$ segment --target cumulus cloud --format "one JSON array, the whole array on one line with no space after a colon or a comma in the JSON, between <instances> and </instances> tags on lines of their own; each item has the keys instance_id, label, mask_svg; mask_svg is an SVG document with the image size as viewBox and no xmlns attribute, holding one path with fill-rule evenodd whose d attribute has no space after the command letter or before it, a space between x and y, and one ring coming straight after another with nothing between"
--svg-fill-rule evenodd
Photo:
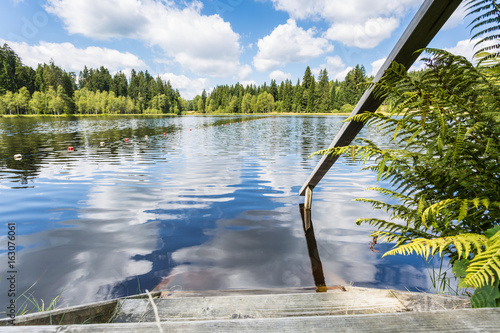
<instances>
[{"instance_id":1,"label":"cumulus cloud","mask_svg":"<svg viewBox=\"0 0 500 333\"><path fill-rule=\"evenodd\" d=\"M129 72L132 68L139 69L146 69L146 63L133 54L128 52L122 52L112 49L100 47L77 48L72 43L55 43L41 42L37 45L30 45L24 42L19 43L0 39L1 44L7 43L21 58L24 64L34 68L38 67L38 64L49 63L51 59L59 66L67 71L79 72L86 66L90 68L97 68L103 66L109 69L112 74L119 71Z\"/></svg>"},{"instance_id":2,"label":"cumulus cloud","mask_svg":"<svg viewBox=\"0 0 500 333\"><path fill-rule=\"evenodd\" d=\"M165 56L172 59L184 68L196 74L223 77L237 73L241 67L239 61L240 50L239 35L233 31L230 24L226 22L218 15L207 16L201 14L202 2L194 2L181 7L172 1L164 1L148 0L144 1L132 0L49 0L46 7L47 11L59 17L63 22L69 33L83 35L91 38L103 40L118 38L129 38L139 40L150 46L159 46L163 51Z\"/></svg>"},{"instance_id":3,"label":"cumulus cloud","mask_svg":"<svg viewBox=\"0 0 500 333\"><path fill-rule=\"evenodd\" d=\"M289 73L283 73L285 72L278 70L274 70L276 71L272 71L269 75L269 78L278 82L282 82L288 79L291 79L291 74Z\"/></svg>"},{"instance_id":4,"label":"cumulus cloud","mask_svg":"<svg viewBox=\"0 0 500 333\"><path fill-rule=\"evenodd\" d=\"M467 39L467 40L458 41L455 46L449 47L443 49L456 55L460 55L465 57L468 61L474 62L474 53L479 49L474 47L479 40L480 39L475 39L471 40ZM425 63L421 60L422 58L421 56L410 69L413 71L425 69ZM486 42L480 45L480 49L482 47L486 47L494 45L495 41L490 42Z\"/></svg>"},{"instance_id":5,"label":"cumulus cloud","mask_svg":"<svg viewBox=\"0 0 500 333\"><path fill-rule=\"evenodd\" d=\"M147 24L147 20L141 12L141 2L135 0L87 1L75 0L77 1L63 0L49 0L45 10L61 18L70 34L79 34L96 39L108 39L116 37L137 37L141 30L145 28Z\"/></svg>"},{"instance_id":6,"label":"cumulus cloud","mask_svg":"<svg viewBox=\"0 0 500 333\"><path fill-rule=\"evenodd\" d=\"M454 46L449 48L445 48L445 50L454 54L459 55L466 57L469 61L473 61L473 56L476 51L474 47L475 45L478 41L477 39L473 40L464 40L460 41ZM484 46L482 44L481 47L482 47L487 46L485 42Z\"/></svg>"},{"instance_id":7,"label":"cumulus cloud","mask_svg":"<svg viewBox=\"0 0 500 333\"><path fill-rule=\"evenodd\" d=\"M391 33L399 26L399 19L395 18L384 18L380 17L367 20L366 22L360 24L352 23L337 23L332 25L325 34L325 37L331 40L339 41L348 46L352 46L366 49L375 47L383 40L390 37Z\"/></svg>"},{"instance_id":8,"label":"cumulus cloud","mask_svg":"<svg viewBox=\"0 0 500 333\"><path fill-rule=\"evenodd\" d=\"M305 30L297 26L296 21L290 18L286 24L282 24L275 28L271 34L259 40L258 45L259 50L253 61L255 68L260 71L268 71L290 63L306 61L310 59L324 54L333 50L333 46L329 44L328 40L324 38L314 36L316 33L314 29Z\"/></svg>"},{"instance_id":9,"label":"cumulus cloud","mask_svg":"<svg viewBox=\"0 0 500 333\"><path fill-rule=\"evenodd\" d=\"M372 70L370 74L371 76L375 76L378 72L382 66L385 62L387 58L385 56L384 58L378 59L371 63Z\"/></svg>"},{"instance_id":10,"label":"cumulus cloud","mask_svg":"<svg viewBox=\"0 0 500 333\"><path fill-rule=\"evenodd\" d=\"M256 86L259 84L254 80L244 80L246 81L241 81L240 84L245 87L250 86Z\"/></svg>"},{"instance_id":11,"label":"cumulus cloud","mask_svg":"<svg viewBox=\"0 0 500 333\"><path fill-rule=\"evenodd\" d=\"M464 20L466 16L467 12L466 7L467 9L467 2L462 2L459 6L447 21L443 27L442 26L442 30L446 30L451 29L459 25L464 23Z\"/></svg>"},{"instance_id":12,"label":"cumulus cloud","mask_svg":"<svg viewBox=\"0 0 500 333\"><path fill-rule=\"evenodd\" d=\"M339 56L330 56L326 57L327 63L319 66L318 68L312 69L312 73L317 77L321 69L326 69L328 73L331 80L337 80L341 81L345 79L345 77L352 67L347 67Z\"/></svg>"},{"instance_id":13,"label":"cumulus cloud","mask_svg":"<svg viewBox=\"0 0 500 333\"><path fill-rule=\"evenodd\" d=\"M175 89L178 89L182 96L187 99L192 99L197 95L201 95L204 89L208 91L211 83L209 79L205 78L201 78L191 79L184 75L176 75L172 73L165 73L159 76L165 81L169 81Z\"/></svg>"},{"instance_id":14,"label":"cumulus cloud","mask_svg":"<svg viewBox=\"0 0 500 333\"><path fill-rule=\"evenodd\" d=\"M348 1L340 0L312 0L308 1L292 0L270 0L273 2L275 9L286 11L293 19L322 19L332 24L325 37L335 41L339 41L347 45L363 48L371 48L376 46L383 40L389 37L394 30L399 26L400 20L410 9L415 7L420 4L423 0L381 0L377 1L367 0L352 0Z\"/></svg>"},{"instance_id":15,"label":"cumulus cloud","mask_svg":"<svg viewBox=\"0 0 500 333\"><path fill-rule=\"evenodd\" d=\"M347 21L362 22L372 17L403 16L411 8L422 3L422 0L381 0L377 1L367 0L352 0L348 1L340 0L311 0L306 2L299 0L271 0L276 9L288 12L291 17L296 19L317 18L322 18L331 21Z\"/></svg>"},{"instance_id":16,"label":"cumulus cloud","mask_svg":"<svg viewBox=\"0 0 500 333\"><path fill-rule=\"evenodd\" d=\"M248 78L248 77L252 72L253 71L250 65L246 64L246 65L241 66L237 77L238 77L239 80L244 80Z\"/></svg>"}]
</instances>

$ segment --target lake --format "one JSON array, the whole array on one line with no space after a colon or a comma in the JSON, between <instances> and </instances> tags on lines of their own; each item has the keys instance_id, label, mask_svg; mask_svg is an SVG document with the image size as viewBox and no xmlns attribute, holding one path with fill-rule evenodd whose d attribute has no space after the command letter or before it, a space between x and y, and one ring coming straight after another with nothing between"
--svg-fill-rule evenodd
<instances>
[{"instance_id":1,"label":"lake","mask_svg":"<svg viewBox=\"0 0 500 333\"><path fill-rule=\"evenodd\" d=\"M298 196L299 189L319 161L319 157L307 158L312 152L328 147L346 117L332 116L219 116L125 117L60 118L0 118L0 228L1 304L7 304L8 270L7 246L8 224L15 223L16 243L15 269L17 294L28 290L36 299L48 302L57 295L61 296L60 306L73 305L134 294L146 289L151 290L160 283L166 288L178 290L205 290L310 287L315 284L299 207L305 198ZM356 218L382 216L367 204L351 201L360 197L377 198L379 194L364 190L376 184L376 175L360 170L362 166L340 158L314 191L312 214L315 238L327 285L350 284L358 286L430 291L431 285L425 262L420 258L399 256L380 258L390 245L377 245L378 253L370 251L370 226L355 224ZM375 130L365 129L359 134L383 145L385 141ZM15 160L14 154L21 154L23 159Z\"/></svg>"}]
</instances>

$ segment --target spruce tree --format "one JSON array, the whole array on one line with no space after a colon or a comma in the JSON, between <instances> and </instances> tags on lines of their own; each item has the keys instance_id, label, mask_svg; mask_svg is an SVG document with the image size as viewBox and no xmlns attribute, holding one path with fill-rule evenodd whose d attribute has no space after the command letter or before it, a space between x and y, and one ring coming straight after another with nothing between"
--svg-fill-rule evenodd
<instances>
[{"instance_id":1,"label":"spruce tree","mask_svg":"<svg viewBox=\"0 0 500 333\"><path fill-rule=\"evenodd\" d=\"M302 87L305 89L309 89L311 82L312 75L311 70L309 66L307 66L307 67L304 74L302 82Z\"/></svg>"}]
</instances>

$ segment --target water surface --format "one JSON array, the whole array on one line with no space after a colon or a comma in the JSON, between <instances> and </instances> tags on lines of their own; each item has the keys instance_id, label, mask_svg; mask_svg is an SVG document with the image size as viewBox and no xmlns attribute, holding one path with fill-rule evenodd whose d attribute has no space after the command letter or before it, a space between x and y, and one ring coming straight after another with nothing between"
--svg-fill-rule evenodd
<instances>
[{"instance_id":1,"label":"water surface","mask_svg":"<svg viewBox=\"0 0 500 333\"><path fill-rule=\"evenodd\" d=\"M329 116L236 117L220 116L183 116L174 117L46 118L0 118L0 218L1 266L4 277L0 282L0 301L5 305L7 285L5 279L7 268L6 247L7 223L17 223L17 291L24 291L36 282L31 291L37 299L49 300L60 293L62 305L74 305L151 290L161 282L166 289L203 290L245 288L276 288L314 286L314 281L298 204L304 201L297 193L320 158L307 158L311 153L327 147L340 128L343 117ZM380 245L376 254L369 247L371 226L355 226L356 218L382 216L365 204L351 201L359 197L378 197L364 188L375 185L376 176L341 158L314 191L312 215L317 245L327 285L348 284L373 287L418 290L429 290L430 282L423 260L413 257L380 257L390 245ZM366 129L360 134L384 145L384 140L374 130ZM14 154L23 154L22 160L14 160Z\"/></svg>"}]
</instances>

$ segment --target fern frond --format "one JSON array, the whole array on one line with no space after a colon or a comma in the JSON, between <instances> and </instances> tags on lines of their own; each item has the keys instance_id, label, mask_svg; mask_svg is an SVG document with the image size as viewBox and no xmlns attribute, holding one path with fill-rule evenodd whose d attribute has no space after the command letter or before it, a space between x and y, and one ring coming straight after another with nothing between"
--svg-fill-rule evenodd
<instances>
[{"instance_id":1,"label":"fern frond","mask_svg":"<svg viewBox=\"0 0 500 333\"><path fill-rule=\"evenodd\" d=\"M468 13L467 16L471 15L475 17L470 24L471 26L471 30L477 32L470 38L473 39L481 37L481 38L476 44L476 46L489 41L496 41L500 38L500 34L498 32L500 29L500 11L499 4L494 0L472 0L467 3L468 8L467 9ZM482 52L487 48L484 47L475 52L476 55ZM495 46L498 48L498 41ZM498 52L494 55L498 57ZM491 47L487 49L491 49Z\"/></svg>"},{"instance_id":2,"label":"fern frond","mask_svg":"<svg viewBox=\"0 0 500 333\"><path fill-rule=\"evenodd\" d=\"M430 239L418 238L407 244L401 245L385 253L383 257L387 255L393 255L398 254L407 255L415 253L428 259L432 255L439 251L440 256L451 244L455 247L457 251L458 258L461 258L462 254L466 259L473 249L472 250L472 245L479 254L482 250L488 244L488 240L487 236L471 233L466 234L461 234L453 236Z\"/></svg>"},{"instance_id":3,"label":"fern frond","mask_svg":"<svg viewBox=\"0 0 500 333\"><path fill-rule=\"evenodd\" d=\"M500 231L495 236L491 238L485 251L475 256L470 262L469 266L466 271L468 273L464 279L464 283L472 287L478 288L484 285L493 283L496 279L500 278Z\"/></svg>"},{"instance_id":4,"label":"fern frond","mask_svg":"<svg viewBox=\"0 0 500 333\"><path fill-rule=\"evenodd\" d=\"M448 199L440 201L431 205L424 210L421 217L422 219L422 223L427 227L429 227L427 222L431 219L434 220L437 215L444 209L450 205L460 200L461 199L455 198L451 199Z\"/></svg>"}]
</instances>

